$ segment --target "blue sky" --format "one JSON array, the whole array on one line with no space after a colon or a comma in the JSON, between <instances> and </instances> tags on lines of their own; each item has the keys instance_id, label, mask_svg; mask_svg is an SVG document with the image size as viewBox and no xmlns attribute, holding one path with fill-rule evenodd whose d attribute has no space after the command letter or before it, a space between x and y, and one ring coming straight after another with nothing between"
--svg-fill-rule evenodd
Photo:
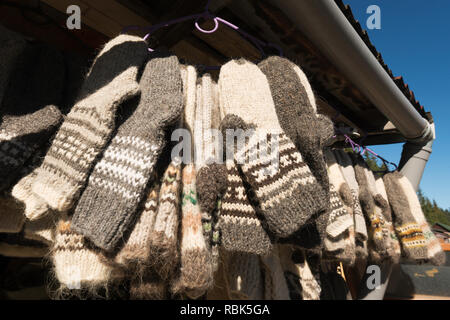
<instances>
[{"instance_id":1,"label":"blue sky","mask_svg":"<svg viewBox=\"0 0 450 320\"><path fill-rule=\"evenodd\" d=\"M385 62L392 70L395 76L402 75L418 99L427 111L431 111L436 124L436 140L433 146L433 152L424 173L420 187L429 198L435 199L439 206L450 209L450 101L449 97L450 89L450 0L435 0L431 1L415 0L343 0L350 5L354 15L366 30L366 19L370 16L366 12L367 7L374 4L379 6L381 10L381 30L367 30L372 42L381 53ZM372 149L387 159L398 164L402 149L402 143L384 146L374 146Z\"/></svg>"}]
</instances>

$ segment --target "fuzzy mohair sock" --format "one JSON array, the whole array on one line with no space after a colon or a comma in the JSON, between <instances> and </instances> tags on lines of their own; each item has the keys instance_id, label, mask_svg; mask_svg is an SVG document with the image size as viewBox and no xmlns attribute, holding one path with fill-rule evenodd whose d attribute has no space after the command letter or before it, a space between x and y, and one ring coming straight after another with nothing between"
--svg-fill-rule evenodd
<instances>
[{"instance_id":1,"label":"fuzzy mohair sock","mask_svg":"<svg viewBox=\"0 0 450 320\"><path fill-rule=\"evenodd\" d=\"M367 242L368 236L366 223L364 217L360 203L359 198L359 188L358 184L356 180L354 168L352 161L350 157L345 151L341 150L334 150L334 154L340 167L343 176L349 187L352 194L353 200L353 213L355 237L355 247L357 259L364 260L368 257L367 246Z\"/></svg>"},{"instance_id":2,"label":"fuzzy mohair sock","mask_svg":"<svg viewBox=\"0 0 450 320\"><path fill-rule=\"evenodd\" d=\"M361 156L356 156L352 154L352 158L355 166L355 176L359 186L359 200L365 217L368 230L368 234L369 238L368 243L368 251L370 260L375 263L380 263L384 260L389 258L389 236L385 231L385 220L382 214L381 208L376 205L374 198L376 194L371 181L374 176Z\"/></svg>"},{"instance_id":3,"label":"fuzzy mohair sock","mask_svg":"<svg viewBox=\"0 0 450 320\"><path fill-rule=\"evenodd\" d=\"M74 232L71 228L71 218L64 213L57 223L55 241L54 245L51 251L51 258L53 263L55 276L61 285L61 289L86 289L94 292L99 289L104 288L115 278L120 276L119 270L114 268L111 263L105 260L100 250L81 235Z\"/></svg>"},{"instance_id":4,"label":"fuzzy mohair sock","mask_svg":"<svg viewBox=\"0 0 450 320\"><path fill-rule=\"evenodd\" d=\"M226 115L222 121L222 129L229 129L242 128L242 123L256 127L246 144L236 152L234 157L246 180L254 192L258 207L267 224L270 231L279 237L288 237L301 228L310 217L326 207L326 196L315 178L290 139L285 134L279 124L269 85L265 76L257 66L245 60L231 60L221 68L219 79L219 98L222 115ZM278 166L273 164L274 160L278 162ZM268 155L268 149L272 154Z\"/></svg>"},{"instance_id":5,"label":"fuzzy mohair sock","mask_svg":"<svg viewBox=\"0 0 450 320\"><path fill-rule=\"evenodd\" d=\"M263 267L264 277L264 292L265 300L290 300L289 289L284 275L283 270L280 259L278 246L274 246L270 254L265 256L260 256L261 263Z\"/></svg>"},{"instance_id":6,"label":"fuzzy mohair sock","mask_svg":"<svg viewBox=\"0 0 450 320\"><path fill-rule=\"evenodd\" d=\"M388 196L389 202L391 204L395 229L401 244L403 257L412 262L424 262L428 261L436 265L440 265L445 263L445 255L439 242L432 232L424 216L416 194L409 180L398 171L386 174L383 178Z\"/></svg>"},{"instance_id":7,"label":"fuzzy mohair sock","mask_svg":"<svg viewBox=\"0 0 450 320\"><path fill-rule=\"evenodd\" d=\"M148 244L151 233L155 222L158 205L159 192L160 186L156 183L151 186L145 202L131 233L123 245L118 252L114 259L114 262L125 268L134 269L144 267L149 264L149 260L150 254Z\"/></svg>"},{"instance_id":8,"label":"fuzzy mohair sock","mask_svg":"<svg viewBox=\"0 0 450 320\"><path fill-rule=\"evenodd\" d=\"M30 44L18 58L9 80L0 110L3 117L0 127L0 190L4 190L10 186L14 179L18 176L20 169L24 164L42 145L46 143L56 130L62 119L62 115L56 105L60 104L62 98L64 81L64 62L61 53L45 45L36 45Z\"/></svg>"},{"instance_id":9,"label":"fuzzy mohair sock","mask_svg":"<svg viewBox=\"0 0 450 320\"><path fill-rule=\"evenodd\" d=\"M36 195L45 200L50 207L58 211L67 211L73 207L87 181L89 174L109 140L114 129L117 107L126 100L138 94L139 90L139 85L137 81L138 71L144 62L148 53L146 43L139 37L127 35L120 35L107 43L95 60L88 74L76 103L67 116L57 133L43 163L37 170L37 175L31 189Z\"/></svg>"},{"instance_id":10,"label":"fuzzy mohair sock","mask_svg":"<svg viewBox=\"0 0 450 320\"><path fill-rule=\"evenodd\" d=\"M332 151L328 148L324 153L328 169L330 184L330 190L331 202L329 220L327 228L327 237L325 240L325 247L327 258L331 257L348 265L352 265L356 260L355 250L354 225L353 218L353 198L349 187L343 177L336 159Z\"/></svg>"},{"instance_id":11,"label":"fuzzy mohair sock","mask_svg":"<svg viewBox=\"0 0 450 320\"><path fill-rule=\"evenodd\" d=\"M23 36L4 27L0 24L0 61L2 62L0 65L0 105L1 105L8 82L12 71L16 63L16 59L22 53L26 46L26 40ZM2 113L0 110L0 114Z\"/></svg>"},{"instance_id":12,"label":"fuzzy mohair sock","mask_svg":"<svg viewBox=\"0 0 450 320\"><path fill-rule=\"evenodd\" d=\"M375 184L378 195L375 198L377 205L382 208L382 212L385 219L386 228L389 233L390 246L389 247L389 255L394 263L398 263L401 255L401 249L400 244L395 232L393 223L392 212L391 207L388 201L388 198L385 187L382 177L378 176L379 177L375 177Z\"/></svg>"},{"instance_id":13,"label":"fuzzy mohair sock","mask_svg":"<svg viewBox=\"0 0 450 320\"><path fill-rule=\"evenodd\" d=\"M165 144L164 130L178 121L182 113L183 105L182 85L179 62L177 56L160 56L154 55L148 62L144 70L140 81L141 95L139 103L135 111L124 123L120 125L116 134L104 152L101 159L95 166L89 178L88 184L81 197L76 207L71 225L75 231L87 237L97 246L109 251L114 250L124 234L129 231L136 219L137 207L145 197L145 189L154 170L156 162Z\"/></svg>"},{"instance_id":14,"label":"fuzzy mohair sock","mask_svg":"<svg viewBox=\"0 0 450 320\"><path fill-rule=\"evenodd\" d=\"M150 260L154 269L163 280L167 280L174 273L175 269L179 262L179 257L178 236L180 217L180 210L181 168L181 159L176 157L171 162L164 173L159 194L159 205L153 229L149 240Z\"/></svg>"},{"instance_id":15,"label":"fuzzy mohair sock","mask_svg":"<svg viewBox=\"0 0 450 320\"><path fill-rule=\"evenodd\" d=\"M185 293L189 298L196 299L203 295L213 284L214 277L213 270L212 254L203 232L201 210L198 201L198 194L196 188L196 172L194 163L190 162L183 167L181 180L182 184L181 224L180 255L180 274L172 285L172 293ZM192 134L194 130L195 114L196 110L196 72L193 66L182 67L183 90L185 102L184 119L184 126L191 134L191 151L196 141Z\"/></svg>"},{"instance_id":16,"label":"fuzzy mohair sock","mask_svg":"<svg viewBox=\"0 0 450 320\"><path fill-rule=\"evenodd\" d=\"M326 201L329 201L329 183L326 166L324 160L322 150L323 152L324 143L334 132L333 124L329 119L327 124L323 122L326 117L317 117L316 111L315 100L309 83L300 68L286 58L275 56L271 56L258 64L258 66L267 78L270 88L275 106L276 111L280 125L286 134L296 146L326 195Z\"/></svg>"}]
</instances>

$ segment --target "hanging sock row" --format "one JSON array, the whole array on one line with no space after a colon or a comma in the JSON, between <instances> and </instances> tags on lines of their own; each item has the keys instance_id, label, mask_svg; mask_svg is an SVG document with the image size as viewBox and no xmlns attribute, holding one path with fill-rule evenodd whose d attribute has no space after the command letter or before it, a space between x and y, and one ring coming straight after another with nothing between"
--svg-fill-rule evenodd
<instances>
[{"instance_id":1,"label":"hanging sock row","mask_svg":"<svg viewBox=\"0 0 450 320\"><path fill-rule=\"evenodd\" d=\"M0 182L2 194L0 201L0 254L7 256L44 256L50 259L62 294L92 296L105 289L120 287L130 298L291 299L321 299L333 282L324 275L328 266L339 263L350 267L359 261L378 263L403 259L416 263L443 263L444 255L438 241L430 230L411 184L398 171L375 177L360 156L326 148L326 143L335 135L333 121L318 113L314 95L307 78L300 68L285 58L269 57L257 65L243 59L230 61L221 67L218 83L208 74L199 75L193 66L180 64L177 57L168 53L148 53L146 42L137 37L122 34L106 44L95 59L79 91L64 82L66 65L58 52L17 39L5 30L0 30L0 57L8 70L0 75L0 95L2 122L0 126ZM229 131L249 133L231 157L211 131L217 130L224 138ZM179 128L189 133L183 152L174 156L172 135ZM253 157L261 145L278 152ZM77 92L65 114L64 102L73 91Z\"/></svg>"}]
</instances>

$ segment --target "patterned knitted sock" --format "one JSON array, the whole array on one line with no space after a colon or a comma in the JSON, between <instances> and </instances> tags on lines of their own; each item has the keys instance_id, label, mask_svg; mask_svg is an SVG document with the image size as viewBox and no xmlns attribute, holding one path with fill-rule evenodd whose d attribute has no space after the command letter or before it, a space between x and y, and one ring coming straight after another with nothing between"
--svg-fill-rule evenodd
<instances>
[{"instance_id":1,"label":"patterned knitted sock","mask_svg":"<svg viewBox=\"0 0 450 320\"><path fill-rule=\"evenodd\" d=\"M385 220L385 228L389 233L389 255L394 263L398 263L401 255L401 251L400 244L396 235L393 224L392 212L391 207L388 201L388 198L385 187L382 177L375 177L375 185L378 193L375 197L375 201L378 206L382 209L383 216Z\"/></svg>"},{"instance_id":2,"label":"patterned knitted sock","mask_svg":"<svg viewBox=\"0 0 450 320\"><path fill-rule=\"evenodd\" d=\"M126 35L120 35L107 43L94 62L81 90L79 98L69 113L58 132L42 164L37 170L37 175L33 184L32 189L35 194L45 200L51 208L60 211L67 211L73 206L86 182L89 174L99 155L103 150L108 142L115 126L115 117L117 108L121 103L139 92L139 86L136 80L140 66L144 63L148 53L145 41L138 37Z\"/></svg>"},{"instance_id":3,"label":"patterned knitted sock","mask_svg":"<svg viewBox=\"0 0 450 320\"><path fill-rule=\"evenodd\" d=\"M431 230L429 225L422 210L418 197L410 181L404 176L399 179L399 182L405 194L415 220L420 226L426 239L427 245L427 259L431 264L439 266L444 265L446 260L446 256L439 241Z\"/></svg>"},{"instance_id":4,"label":"patterned knitted sock","mask_svg":"<svg viewBox=\"0 0 450 320\"><path fill-rule=\"evenodd\" d=\"M276 111L280 125L287 135L296 146L326 195L328 195L329 190L327 170L322 154L324 138L330 136L334 131L332 122L330 120L328 128L331 132L322 132L326 127L320 125L320 121L316 114L315 99L309 83L300 68L287 59L276 56L271 56L258 64L258 66L267 78L271 91ZM327 204L329 200L329 196L326 197Z\"/></svg>"},{"instance_id":5,"label":"patterned knitted sock","mask_svg":"<svg viewBox=\"0 0 450 320\"><path fill-rule=\"evenodd\" d=\"M178 238L178 229L180 217L179 207L181 174L181 160L175 157L169 165L164 173L159 196L159 205L154 226L149 240L150 254L149 260L153 264L153 268L163 280L167 280L173 273L179 261Z\"/></svg>"},{"instance_id":6,"label":"patterned knitted sock","mask_svg":"<svg viewBox=\"0 0 450 320\"><path fill-rule=\"evenodd\" d=\"M45 144L56 129L62 119L61 111L53 104L59 104L62 99L64 72L64 64L62 56L59 52L44 45L28 45L24 52L17 58L17 63L11 75L3 100L1 111L4 119L0 125L0 191L10 186L24 164L41 145Z\"/></svg>"},{"instance_id":7,"label":"patterned knitted sock","mask_svg":"<svg viewBox=\"0 0 450 320\"><path fill-rule=\"evenodd\" d=\"M327 227L327 237L325 240L325 246L327 259L332 258L351 266L356 260L355 249L353 211L353 199L348 185L345 181L342 175L333 152L328 149L324 151L328 168L330 183L331 206L330 208L331 212L329 218L329 223Z\"/></svg>"},{"instance_id":8,"label":"patterned knitted sock","mask_svg":"<svg viewBox=\"0 0 450 320\"><path fill-rule=\"evenodd\" d=\"M361 156L355 156L352 154L355 167L355 176L358 183L360 191L359 196L361 206L365 217L368 230L369 239L368 244L368 250L369 256L372 262L379 263L389 257L388 248L389 245L388 240L389 235L385 233L385 222L381 210L381 208L376 205L374 197L376 194L373 188L375 186L369 181L373 179L373 175L364 160Z\"/></svg>"},{"instance_id":9,"label":"patterned knitted sock","mask_svg":"<svg viewBox=\"0 0 450 320\"><path fill-rule=\"evenodd\" d=\"M272 251L269 255L260 257L261 262L263 266L264 276L264 292L265 300L290 300L288 285L284 276L283 270L280 259L278 246L274 246Z\"/></svg>"},{"instance_id":10,"label":"patterned knitted sock","mask_svg":"<svg viewBox=\"0 0 450 320\"><path fill-rule=\"evenodd\" d=\"M72 222L73 230L90 239L95 245L106 250L110 251L116 248L119 241L130 228L134 221L137 208L145 196L145 189L151 175L155 168L155 164L164 146L164 129L178 121L183 107L181 75L178 60L176 56L161 57L155 56L148 61L140 81L141 93L140 101L135 111L118 129L116 134L106 149L101 159L95 166L89 178L88 184L77 205Z\"/></svg>"},{"instance_id":11,"label":"patterned knitted sock","mask_svg":"<svg viewBox=\"0 0 450 320\"><path fill-rule=\"evenodd\" d=\"M201 212L196 189L196 173L194 163L189 163L182 169L182 204L181 209L182 213L181 228L180 253L180 260L181 264L179 276L172 285L172 292L177 293L185 293L189 298L196 299L205 293L213 284L213 267L211 253L205 240L203 232ZM192 147L196 142L192 134L194 129L196 101L195 99L196 89L196 72L193 66L188 66L182 69L185 102L184 121L185 127L191 133L192 141Z\"/></svg>"},{"instance_id":12,"label":"patterned knitted sock","mask_svg":"<svg viewBox=\"0 0 450 320\"><path fill-rule=\"evenodd\" d=\"M334 153L340 167L342 173L349 187L352 194L353 200L353 214L355 234L355 246L356 254L357 258L361 260L365 260L368 254L367 249L367 242L368 236L366 224L360 203L359 196L359 188L358 184L356 180L355 173L352 161L348 154L342 150L335 150Z\"/></svg>"},{"instance_id":13,"label":"patterned knitted sock","mask_svg":"<svg viewBox=\"0 0 450 320\"><path fill-rule=\"evenodd\" d=\"M257 127L248 142L236 153L235 158L247 181L253 190L260 210L266 221L269 228L277 237L288 237L296 231L314 214L324 209L324 203L325 195L314 177L291 141L283 132L278 121L269 86L266 78L256 65L244 60L232 61L224 65L221 69L219 80L219 94L221 113L228 116L222 121L223 129L232 128L242 128L242 124L236 123L237 119ZM276 155L264 156L258 154L270 150ZM276 138L266 144L268 136ZM273 164L278 159L278 166ZM278 151L275 145L278 141ZM239 163L245 159L244 163Z\"/></svg>"},{"instance_id":14,"label":"patterned knitted sock","mask_svg":"<svg viewBox=\"0 0 450 320\"><path fill-rule=\"evenodd\" d=\"M270 253L272 248L272 243L267 233L264 229L259 218L256 214L256 212L249 200L241 177L233 160L226 160L227 176L227 189L222 200L220 221L221 231L221 244L225 250L260 255L265 255Z\"/></svg>"},{"instance_id":15,"label":"patterned knitted sock","mask_svg":"<svg viewBox=\"0 0 450 320\"><path fill-rule=\"evenodd\" d=\"M117 254L114 259L114 262L125 268L132 269L137 269L145 266L149 264L149 258L150 254L148 244L151 233L152 232L156 216L158 206L159 190L160 186L158 184L154 184L150 189L146 200L140 213L137 221L130 235Z\"/></svg>"},{"instance_id":16,"label":"patterned knitted sock","mask_svg":"<svg viewBox=\"0 0 450 320\"><path fill-rule=\"evenodd\" d=\"M94 246L82 236L71 230L71 218L63 214L57 224L55 242L51 255L54 267L55 277L60 282L62 289L86 289L94 291L106 287L109 282L120 275L111 265L105 261L99 249Z\"/></svg>"},{"instance_id":17,"label":"patterned knitted sock","mask_svg":"<svg viewBox=\"0 0 450 320\"><path fill-rule=\"evenodd\" d=\"M402 255L406 260L415 261L426 260L427 256L426 241L423 231L418 223L414 218L407 198L399 183L399 180L402 176L397 172L385 174L383 178L389 201L392 208L394 227L401 245Z\"/></svg>"},{"instance_id":18,"label":"patterned knitted sock","mask_svg":"<svg viewBox=\"0 0 450 320\"><path fill-rule=\"evenodd\" d=\"M0 106L2 103L3 97L12 71L15 65L16 60L18 56L22 53L26 46L26 39L22 36L0 25L0 61L2 61L0 68Z\"/></svg>"}]
</instances>

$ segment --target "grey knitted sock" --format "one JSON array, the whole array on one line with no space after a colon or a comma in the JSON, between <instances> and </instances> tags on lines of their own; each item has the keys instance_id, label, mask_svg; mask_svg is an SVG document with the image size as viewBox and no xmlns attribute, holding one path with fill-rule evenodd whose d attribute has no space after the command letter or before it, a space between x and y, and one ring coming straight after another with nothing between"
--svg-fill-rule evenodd
<instances>
[{"instance_id":1,"label":"grey knitted sock","mask_svg":"<svg viewBox=\"0 0 450 320\"><path fill-rule=\"evenodd\" d=\"M182 84L179 64L176 56L155 56L147 63L140 82L141 94L139 105L132 115L121 125L111 143L106 149L101 160L96 164L85 189L75 210L72 222L72 229L90 239L96 245L106 250L113 250L119 241L130 228L138 206L145 196L145 188L151 175L155 168L155 164L164 146L164 129L176 122L181 115L183 104Z\"/></svg>"},{"instance_id":2,"label":"grey knitted sock","mask_svg":"<svg viewBox=\"0 0 450 320\"><path fill-rule=\"evenodd\" d=\"M333 133L333 127L332 122L328 120L329 123L328 128L325 124L327 119L324 115L319 119L316 114L305 87L302 83L297 73L293 70L294 64L286 58L276 56L272 56L259 63L258 66L265 75L269 83L279 122L286 134L295 144L300 153L327 196L325 199L329 203L329 181L322 151L324 146L323 144L327 138Z\"/></svg>"},{"instance_id":3,"label":"grey knitted sock","mask_svg":"<svg viewBox=\"0 0 450 320\"><path fill-rule=\"evenodd\" d=\"M235 155L235 159L249 185L254 191L258 204L258 208L265 220L270 231L280 238L288 237L300 229L309 218L326 207L324 201L326 197L322 189L290 139L284 132L279 123L267 79L258 67L244 60L227 62L221 69L219 83L220 103L222 114L226 115L222 121L222 129L233 129L255 125L254 133L244 147L239 149ZM278 144L278 152L274 155L257 155L260 151L265 149L264 144L272 151L276 151L275 145ZM275 159L279 160L278 167L271 162Z\"/></svg>"},{"instance_id":4,"label":"grey knitted sock","mask_svg":"<svg viewBox=\"0 0 450 320\"><path fill-rule=\"evenodd\" d=\"M18 34L0 25L0 89L0 104L1 106L6 87L17 58L26 47L26 42L25 38Z\"/></svg>"},{"instance_id":5,"label":"grey knitted sock","mask_svg":"<svg viewBox=\"0 0 450 320\"><path fill-rule=\"evenodd\" d=\"M71 209L78 198L98 157L109 141L115 126L117 108L121 103L138 94L139 86L137 81L138 71L147 57L148 53L146 43L140 37L125 35L120 35L107 43L96 59L88 74L76 103L65 119L54 140L50 149L45 158L43 163L37 170L37 175L32 187L33 192L47 202L51 208L60 211L66 211Z\"/></svg>"},{"instance_id":6,"label":"grey knitted sock","mask_svg":"<svg viewBox=\"0 0 450 320\"><path fill-rule=\"evenodd\" d=\"M17 59L17 63L11 75L5 93L1 110L3 121L0 125L0 190L6 189L17 176L19 170L28 158L42 145L47 142L56 129L62 119L61 113L54 104L59 104L62 99L64 72L63 58L59 52L44 45L28 45L24 52Z\"/></svg>"}]
</instances>

